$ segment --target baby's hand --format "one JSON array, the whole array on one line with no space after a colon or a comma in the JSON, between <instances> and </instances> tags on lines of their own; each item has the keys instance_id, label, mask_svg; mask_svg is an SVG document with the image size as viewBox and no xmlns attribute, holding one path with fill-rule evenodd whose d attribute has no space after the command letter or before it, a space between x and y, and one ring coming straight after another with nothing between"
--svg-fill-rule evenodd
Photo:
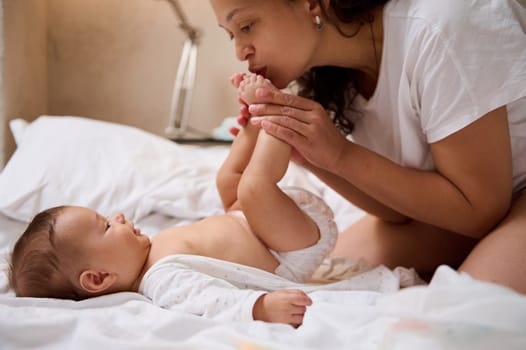
<instances>
[{"instance_id":1,"label":"baby's hand","mask_svg":"<svg viewBox=\"0 0 526 350\"><path fill-rule=\"evenodd\" d=\"M307 294L300 290L295 290L283 289L262 295L256 302L253 309L253 314L254 320L259 320L267 322L284 323L297 327L302 324L304 315L306 311L306 307L311 305L312 301Z\"/></svg>"},{"instance_id":2,"label":"baby's hand","mask_svg":"<svg viewBox=\"0 0 526 350\"><path fill-rule=\"evenodd\" d=\"M239 84L238 89L238 93L239 99L248 105L257 102L256 94L256 90L261 87L266 88L270 90L278 90L270 81L262 76L253 74L251 75L245 75L242 80Z\"/></svg>"}]
</instances>

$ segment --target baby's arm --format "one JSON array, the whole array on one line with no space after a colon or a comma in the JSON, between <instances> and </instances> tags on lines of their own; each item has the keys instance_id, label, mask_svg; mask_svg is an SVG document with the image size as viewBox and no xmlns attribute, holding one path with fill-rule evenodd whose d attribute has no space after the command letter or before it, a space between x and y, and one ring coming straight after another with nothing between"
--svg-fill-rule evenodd
<instances>
[{"instance_id":1,"label":"baby's arm","mask_svg":"<svg viewBox=\"0 0 526 350\"><path fill-rule=\"evenodd\" d=\"M221 321L244 321L259 320L269 322L287 323L298 327L302 322L306 307L312 304L311 300L304 292L297 290L281 290L267 293L261 290L239 289L227 281L190 269L184 264L176 262L166 263L148 272L141 284L139 291L152 301L154 305L169 309L178 310L196 315Z\"/></svg>"}]
</instances>

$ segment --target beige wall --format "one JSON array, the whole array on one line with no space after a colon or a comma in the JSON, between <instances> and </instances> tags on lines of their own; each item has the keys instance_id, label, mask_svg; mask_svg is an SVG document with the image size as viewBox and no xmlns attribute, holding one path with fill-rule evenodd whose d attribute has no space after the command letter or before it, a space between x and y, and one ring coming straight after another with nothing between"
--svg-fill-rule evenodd
<instances>
[{"instance_id":1,"label":"beige wall","mask_svg":"<svg viewBox=\"0 0 526 350\"><path fill-rule=\"evenodd\" d=\"M47 25L46 18L47 7L45 1L37 0L3 0L4 40L3 65L2 69L3 107L0 119L2 124L1 143L2 148L0 164L6 161L14 148L14 143L7 126L8 118L22 117L31 119L47 110L47 78L46 29Z\"/></svg>"},{"instance_id":2,"label":"beige wall","mask_svg":"<svg viewBox=\"0 0 526 350\"><path fill-rule=\"evenodd\" d=\"M129 124L162 135L167 124L173 83L184 38L177 26L177 21L168 2L160 0L4 0L5 56L4 74L6 95L6 115L31 119L40 114L77 115ZM194 90L190 126L210 132L225 117L235 114L237 110L235 93L226 79L234 72L246 69L245 65L236 61L231 44L226 35L217 25L207 0L180 0L190 22L203 31L199 47L196 85Z\"/></svg>"}]
</instances>

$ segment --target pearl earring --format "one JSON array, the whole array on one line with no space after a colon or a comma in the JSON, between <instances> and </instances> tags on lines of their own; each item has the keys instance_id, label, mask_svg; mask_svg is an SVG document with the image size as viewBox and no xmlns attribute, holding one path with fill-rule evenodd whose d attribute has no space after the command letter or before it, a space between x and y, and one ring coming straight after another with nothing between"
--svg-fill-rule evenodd
<instances>
[{"instance_id":1,"label":"pearl earring","mask_svg":"<svg viewBox=\"0 0 526 350\"><path fill-rule=\"evenodd\" d=\"M323 24L321 20L320 16L316 15L315 18L315 26L316 30L321 31L322 27L323 29Z\"/></svg>"}]
</instances>

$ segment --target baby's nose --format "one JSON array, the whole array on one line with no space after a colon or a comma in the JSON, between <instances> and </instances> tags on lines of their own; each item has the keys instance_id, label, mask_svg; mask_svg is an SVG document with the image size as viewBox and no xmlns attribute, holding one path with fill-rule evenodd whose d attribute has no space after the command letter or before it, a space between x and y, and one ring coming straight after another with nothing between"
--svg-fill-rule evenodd
<instances>
[{"instance_id":1,"label":"baby's nose","mask_svg":"<svg viewBox=\"0 0 526 350\"><path fill-rule=\"evenodd\" d=\"M125 215L123 213L119 212L120 213L116 213L113 217L113 220L119 223L124 224L126 222Z\"/></svg>"}]
</instances>

